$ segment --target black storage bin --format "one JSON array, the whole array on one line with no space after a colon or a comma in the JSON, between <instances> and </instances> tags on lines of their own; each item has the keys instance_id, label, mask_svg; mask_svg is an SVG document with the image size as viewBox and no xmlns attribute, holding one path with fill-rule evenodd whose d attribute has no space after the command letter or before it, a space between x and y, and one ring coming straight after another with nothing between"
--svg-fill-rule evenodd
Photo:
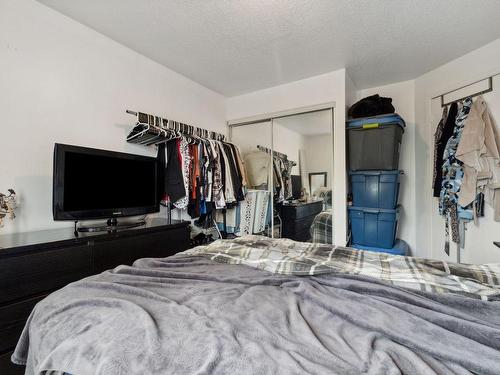
<instances>
[{"instance_id":1,"label":"black storage bin","mask_svg":"<svg viewBox=\"0 0 500 375\"><path fill-rule=\"evenodd\" d=\"M354 171L359 170L393 170L398 169L400 148L405 125L404 120L397 114L386 115L367 118L351 120L347 122L348 144L348 155L349 169Z\"/></svg>"}]
</instances>

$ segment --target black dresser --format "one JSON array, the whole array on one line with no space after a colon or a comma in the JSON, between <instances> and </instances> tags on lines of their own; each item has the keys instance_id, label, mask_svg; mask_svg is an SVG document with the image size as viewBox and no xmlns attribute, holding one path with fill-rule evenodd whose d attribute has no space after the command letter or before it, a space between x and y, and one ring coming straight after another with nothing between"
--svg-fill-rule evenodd
<instances>
[{"instance_id":1,"label":"black dresser","mask_svg":"<svg viewBox=\"0 0 500 375\"><path fill-rule=\"evenodd\" d=\"M189 245L189 222L181 222L168 224L162 219L153 219L144 226L113 232L82 233L76 238L72 228L0 235L0 375L24 374L24 367L11 364L10 357L28 316L36 303L52 292L69 283L123 264L131 265L136 259L148 257L166 257L187 249Z\"/></svg>"},{"instance_id":2,"label":"black dresser","mask_svg":"<svg viewBox=\"0 0 500 375\"><path fill-rule=\"evenodd\" d=\"M315 216L323 210L323 201L321 200L307 203L287 204L283 204L280 211L282 222L282 237L298 241L307 241L311 238L310 231L311 225Z\"/></svg>"}]
</instances>

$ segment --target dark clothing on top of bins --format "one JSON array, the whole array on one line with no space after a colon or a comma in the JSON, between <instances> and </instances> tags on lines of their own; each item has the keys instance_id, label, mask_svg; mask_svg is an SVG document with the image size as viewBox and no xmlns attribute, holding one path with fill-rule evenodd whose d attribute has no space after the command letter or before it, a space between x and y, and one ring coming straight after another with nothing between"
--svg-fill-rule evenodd
<instances>
[{"instance_id":1,"label":"dark clothing on top of bins","mask_svg":"<svg viewBox=\"0 0 500 375\"><path fill-rule=\"evenodd\" d=\"M364 98L352 105L349 109L348 113L349 117L354 118L358 118L376 116L378 115L394 113L395 109L392 103L392 98L382 97L377 94Z\"/></svg>"},{"instance_id":2,"label":"dark clothing on top of bins","mask_svg":"<svg viewBox=\"0 0 500 375\"><path fill-rule=\"evenodd\" d=\"M446 120L443 123L441 131L439 125L437 130L436 128L435 141L435 153L434 168L433 195L435 197L439 197L441 192L443 175L442 176L443 156L446 146L449 139L452 135L455 127L455 122L458 112L458 105L455 101L454 103L452 103L448 112Z\"/></svg>"}]
</instances>

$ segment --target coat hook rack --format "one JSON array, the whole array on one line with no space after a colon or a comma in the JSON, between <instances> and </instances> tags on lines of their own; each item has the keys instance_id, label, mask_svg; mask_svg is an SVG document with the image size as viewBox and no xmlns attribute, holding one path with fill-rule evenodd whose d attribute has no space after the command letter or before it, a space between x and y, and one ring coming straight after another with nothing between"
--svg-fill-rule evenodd
<instances>
[{"instance_id":1,"label":"coat hook rack","mask_svg":"<svg viewBox=\"0 0 500 375\"><path fill-rule=\"evenodd\" d=\"M476 97L493 91L493 78L500 75L499 73L480 79L457 88L436 96L431 99L436 99L440 98L441 103L441 107L447 106L452 103L461 101L469 97ZM459 98L445 103L444 98L445 96L455 92L474 85L481 82L488 80L488 88L484 90Z\"/></svg>"}]
</instances>

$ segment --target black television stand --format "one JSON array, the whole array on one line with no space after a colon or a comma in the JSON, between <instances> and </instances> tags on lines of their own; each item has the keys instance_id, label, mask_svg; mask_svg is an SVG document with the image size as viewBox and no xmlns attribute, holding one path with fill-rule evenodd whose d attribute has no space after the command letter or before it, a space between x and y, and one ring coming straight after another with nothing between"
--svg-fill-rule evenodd
<instances>
[{"instance_id":1,"label":"black television stand","mask_svg":"<svg viewBox=\"0 0 500 375\"><path fill-rule=\"evenodd\" d=\"M120 230L128 229L145 225L146 221L144 220L140 220L136 222L123 223L119 224L117 218L111 218L107 220L106 225L100 225L77 227L78 221L75 221L75 231L74 229L75 236L78 236L78 232L87 232L85 233L92 232L114 232Z\"/></svg>"}]
</instances>

